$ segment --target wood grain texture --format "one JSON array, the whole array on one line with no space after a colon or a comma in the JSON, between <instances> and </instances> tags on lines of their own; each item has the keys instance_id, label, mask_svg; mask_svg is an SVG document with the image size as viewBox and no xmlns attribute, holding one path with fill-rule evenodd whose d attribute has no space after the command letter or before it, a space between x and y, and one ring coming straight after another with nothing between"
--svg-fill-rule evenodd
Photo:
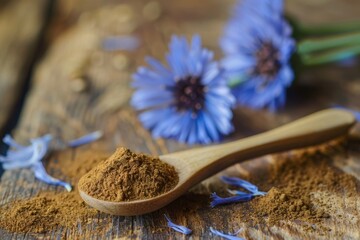
<instances>
[{"instance_id":1,"label":"wood grain texture","mask_svg":"<svg viewBox=\"0 0 360 240\"><path fill-rule=\"evenodd\" d=\"M162 12L158 19L150 21L144 15L144 6L149 1L127 1L126 5L112 1L78 1L64 0L59 3L59 11L71 22L71 27L59 35L38 67L33 77L33 89L29 95L18 127L15 132L17 139L25 140L46 133L50 133L65 141L94 130L103 129L106 135L99 144L111 151L120 145L139 151L159 155L190 148L174 141L156 140L152 139L150 133L143 128L137 119L136 114L127 104L132 92L129 86L131 73L143 62L144 55L152 55L162 59L168 41L172 33L190 35L197 33L202 34L205 45L215 50L219 56L217 41L227 14L228 5L221 1L212 0L190 1L159 1ZM168 213L176 223L191 226L194 230L193 239L212 239L209 229L212 225L226 232L232 232L240 227L244 228L242 235L248 239L330 239L338 234L347 239L360 239L359 221L339 222L335 217L328 220L328 226L335 230L322 236L316 233L305 233L295 223L287 223L280 227L260 225L255 228L235 220L234 215L239 205L232 205L211 209L209 205L209 193L222 190L224 186L214 176L168 206L154 213L135 217L113 217L101 213L87 225L74 229L53 229L50 233L40 235L11 233L0 231L3 239L34 239L38 238L53 239L61 238L74 239L183 239L180 235L168 229L163 214ZM330 106L336 103L356 108L360 100L359 78L360 74L359 62L356 66L348 67L335 66L305 72L294 87L289 92L289 100L287 106L276 115L265 111L253 111L242 108L236 108L234 121L236 128L236 132L224 140L233 140L270 129L299 117ZM32 196L40 191L49 190L63 191L63 189L49 186L34 180L32 173L27 170L6 171L2 178L0 188L0 205L15 199ZM106 52L101 47L102 40L108 36L133 34L141 40L141 46L135 51ZM357 150L360 144L355 143L348 156L334 156L334 161L338 167L360 179L360 152ZM264 165L271 165L273 160L270 156L247 163L237 165L227 170L226 173L257 176ZM359 219L359 196L351 201L345 195L337 197L340 212L344 215L352 215L355 219ZM301 18L305 18L312 8L311 1L299 1L288 1L287 8L294 12L301 4L304 10L299 14ZM324 0L323 6L340 12L341 1L339 0L335 9ZM331 14L315 13L322 16L321 21L332 18ZM359 1L351 1L354 8L360 8Z\"/></svg>"},{"instance_id":2,"label":"wood grain texture","mask_svg":"<svg viewBox=\"0 0 360 240\"><path fill-rule=\"evenodd\" d=\"M13 1L2 1L0 8L0 70L1 68L0 81L0 136L4 133L4 128L10 119L11 115L15 112L15 108L21 96L23 86L28 74L30 65L34 59L35 51L38 45L40 38L40 33L45 23L45 19L48 2L44 0L35 0L33 1L19 0Z\"/></svg>"}]
</instances>

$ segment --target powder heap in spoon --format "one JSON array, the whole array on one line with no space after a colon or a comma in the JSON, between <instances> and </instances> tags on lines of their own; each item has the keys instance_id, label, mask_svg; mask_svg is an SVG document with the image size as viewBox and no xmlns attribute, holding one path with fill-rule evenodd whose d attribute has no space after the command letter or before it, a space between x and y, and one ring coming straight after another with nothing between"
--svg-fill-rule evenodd
<instances>
[{"instance_id":1,"label":"powder heap in spoon","mask_svg":"<svg viewBox=\"0 0 360 240\"><path fill-rule=\"evenodd\" d=\"M79 188L87 194L97 199L116 202L138 200L152 198L167 192L176 186L179 180L178 175L174 168L156 157L143 154L136 154L125 148L118 148L114 154L94 168L89 172L83 176L79 182Z\"/></svg>"}]
</instances>

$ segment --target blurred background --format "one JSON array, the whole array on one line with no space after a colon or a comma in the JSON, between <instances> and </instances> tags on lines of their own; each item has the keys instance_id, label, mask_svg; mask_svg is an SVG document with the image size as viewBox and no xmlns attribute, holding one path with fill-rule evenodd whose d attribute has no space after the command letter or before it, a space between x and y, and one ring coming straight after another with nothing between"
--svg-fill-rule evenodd
<instances>
[{"instance_id":1,"label":"blurred background","mask_svg":"<svg viewBox=\"0 0 360 240\"><path fill-rule=\"evenodd\" d=\"M57 135L71 137L95 128L101 128L105 123L99 119L112 122L116 126L120 121L112 120L117 113L129 110L127 103L131 95L129 84L132 74L138 66L144 64L144 56L150 55L163 60L171 34L191 35L198 33L203 37L204 45L217 53L217 60L221 57L218 41L234 1L203 0L197 1L147 1L143 0L125 1L99 1L83 0L79 1L67 0L57 1L35 0L1 0L0 5L0 53L1 62L0 83L0 135L13 132L20 136L34 136L47 132ZM235 123L237 129L233 137L244 136L265 130L299 116L336 104L355 107L359 99L359 61L355 57L342 63L303 71L289 91L287 104L277 115L264 111L252 111L245 108L238 108L235 112ZM360 7L359 1L353 0L287 0L286 5L286 14L307 26L357 21ZM107 49L103 42L112 37L123 38L114 49ZM116 130L119 136L117 140L121 142L123 134Z\"/></svg>"}]
</instances>

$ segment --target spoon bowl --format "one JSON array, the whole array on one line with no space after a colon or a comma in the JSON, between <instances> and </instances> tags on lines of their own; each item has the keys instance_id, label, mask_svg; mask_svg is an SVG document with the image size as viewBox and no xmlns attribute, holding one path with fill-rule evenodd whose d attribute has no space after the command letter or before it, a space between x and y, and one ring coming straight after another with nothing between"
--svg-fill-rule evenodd
<instances>
[{"instance_id":1,"label":"spoon bowl","mask_svg":"<svg viewBox=\"0 0 360 240\"><path fill-rule=\"evenodd\" d=\"M91 197L79 188L80 195L87 204L103 212L115 215L128 216L139 215L155 211L165 206L182 195L193 186L216 173L234 164L250 159L273 153L320 144L340 136L347 134L356 121L354 116L348 111L337 109L331 109L318 112L285 125L266 132L236 141L218 145L192 149L160 156L161 160L175 167L179 177L179 183L171 190L158 196L148 199L131 201L115 202L101 200Z\"/></svg>"}]
</instances>

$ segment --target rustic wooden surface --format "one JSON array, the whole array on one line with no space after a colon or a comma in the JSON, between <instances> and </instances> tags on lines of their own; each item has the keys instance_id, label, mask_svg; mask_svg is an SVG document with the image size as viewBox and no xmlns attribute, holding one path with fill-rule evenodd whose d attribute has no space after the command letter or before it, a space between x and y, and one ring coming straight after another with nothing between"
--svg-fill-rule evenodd
<instances>
[{"instance_id":1,"label":"rustic wooden surface","mask_svg":"<svg viewBox=\"0 0 360 240\"><path fill-rule=\"evenodd\" d=\"M217 41L232 1L227 2L212 0L191 1L187 0L167 1L149 2L144 0L128 1L98 1L84 0L80 1L64 0L58 2L56 18L49 32L52 43L32 77L33 88L28 96L18 125L14 133L17 139L24 140L47 133L53 134L61 139L71 139L91 131L102 129L106 135L99 143L110 151L119 145L156 155L190 147L173 141L153 140L148 132L142 128L128 102L131 95L130 82L132 73L143 61L144 56L149 55L162 58L171 34L184 34L189 36L195 33L201 34L207 47L214 49L220 57ZM244 223L232 220L232 212L236 210L234 205L212 209L208 206L209 193L222 188L217 179L213 177L200 185L190 194L184 196L166 208L151 214L135 217L112 217L102 213L80 232L76 229L55 229L49 233L39 235L10 233L0 230L3 239L68 238L68 239L111 238L175 239L183 237L165 227L164 213L168 213L177 222L191 226L194 230L193 238L211 239L209 227L215 226L226 232L231 232L241 227L245 228L242 236L248 239L330 239L335 237L332 233L322 236L301 232L295 225L282 227L260 226L251 229ZM253 111L242 108L235 109L235 119L236 131L226 141L236 139L269 129L301 116L339 103L358 110L360 98L360 63L356 62L350 66L335 66L304 72L298 82L289 92L289 101L286 107L277 114L261 111ZM338 0L310 1L293 0L288 2L287 10L308 24L356 18L360 3L354 0L345 2ZM64 190L39 183L28 170L6 171L1 180L0 189L0 205L15 199L31 196L42 190ZM126 51L106 52L101 47L102 40L108 36L130 35L138 37L142 43L136 51ZM359 221L351 222L339 222L334 218L328 223L335 233L342 234L344 239L360 239ZM355 143L347 158L343 157L337 163L338 167L360 179L360 152L355 150L359 145ZM236 166L226 171L256 174L260 162L272 163L271 156L248 163ZM341 209L342 213L360 218L358 211L360 204L358 197L355 210L347 208ZM346 196L340 196L338 200L348 204ZM197 211L189 211L194 204L198 206ZM156 10L149 13L149 7Z\"/></svg>"},{"instance_id":2,"label":"rustic wooden surface","mask_svg":"<svg viewBox=\"0 0 360 240\"><path fill-rule=\"evenodd\" d=\"M42 0L27 1L25 0L17 0L13 1L0 1L0 67L1 71L0 78L0 135L2 135L5 127L10 124L11 117L14 113L22 93L25 81L31 65L34 60L35 54L40 38L41 31L45 23L46 11L49 4L48 1Z\"/></svg>"}]
</instances>

